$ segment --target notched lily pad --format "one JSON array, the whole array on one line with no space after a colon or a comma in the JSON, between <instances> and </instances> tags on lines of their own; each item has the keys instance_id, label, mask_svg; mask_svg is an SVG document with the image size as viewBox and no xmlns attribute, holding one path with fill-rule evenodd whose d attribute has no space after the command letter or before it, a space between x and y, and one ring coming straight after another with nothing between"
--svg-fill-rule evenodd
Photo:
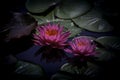
<instances>
[{"instance_id":1,"label":"notched lily pad","mask_svg":"<svg viewBox=\"0 0 120 80\"><path fill-rule=\"evenodd\" d=\"M41 13L45 11L50 7L55 5L61 0L27 0L26 4L26 8L29 9L27 10L33 13Z\"/></svg>"},{"instance_id":2,"label":"notched lily pad","mask_svg":"<svg viewBox=\"0 0 120 80\"><path fill-rule=\"evenodd\" d=\"M56 7L56 16L60 18L68 19L76 17L81 15L85 13L91 8L87 1L85 0L63 0L59 6L58 7L57 9Z\"/></svg>"},{"instance_id":3,"label":"notched lily pad","mask_svg":"<svg viewBox=\"0 0 120 80\"><path fill-rule=\"evenodd\" d=\"M82 16L80 16L76 18L72 19L78 26L87 30L97 32L107 32L112 30L113 28L108 22L103 19L101 13L100 15L100 11L99 13L96 9L94 9L84 15Z\"/></svg>"}]
</instances>

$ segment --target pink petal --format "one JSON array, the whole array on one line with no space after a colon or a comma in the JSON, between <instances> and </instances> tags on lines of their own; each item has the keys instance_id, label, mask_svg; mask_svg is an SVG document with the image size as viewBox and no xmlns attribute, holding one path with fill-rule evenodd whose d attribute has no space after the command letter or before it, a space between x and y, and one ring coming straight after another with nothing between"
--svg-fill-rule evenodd
<instances>
[{"instance_id":1,"label":"pink petal","mask_svg":"<svg viewBox=\"0 0 120 80\"><path fill-rule=\"evenodd\" d=\"M71 33L69 31L67 32L66 32L61 35L61 39L64 39L65 37L65 39L69 37Z\"/></svg>"},{"instance_id":2,"label":"pink petal","mask_svg":"<svg viewBox=\"0 0 120 80\"><path fill-rule=\"evenodd\" d=\"M68 49L64 49L64 51L68 53L72 53L72 50L67 48Z\"/></svg>"},{"instance_id":3,"label":"pink petal","mask_svg":"<svg viewBox=\"0 0 120 80\"><path fill-rule=\"evenodd\" d=\"M35 45L42 45L40 46L45 45L43 44L39 41L37 40L33 40Z\"/></svg>"}]
</instances>

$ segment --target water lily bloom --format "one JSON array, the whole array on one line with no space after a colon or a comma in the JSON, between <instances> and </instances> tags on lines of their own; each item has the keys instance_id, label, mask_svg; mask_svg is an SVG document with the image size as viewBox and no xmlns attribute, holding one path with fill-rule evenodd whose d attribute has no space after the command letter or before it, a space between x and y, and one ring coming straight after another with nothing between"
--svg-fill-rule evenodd
<instances>
[{"instance_id":1,"label":"water lily bloom","mask_svg":"<svg viewBox=\"0 0 120 80\"><path fill-rule=\"evenodd\" d=\"M65 49L66 52L71 53L76 56L94 56L92 55L96 54L96 50L95 52L96 46L89 38L85 37L78 37L74 38L70 43L69 41L69 44L71 48L69 48Z\"/></svg>"},{"instance_id":2,"label":"water lily bloom","mask_svg":"<svg viewBox=\"0 0 120 80\"><path fill-rule=\"evenodd\" d=\"M45 46L49 46L53 48L63 49L66 44L66 42L70 34L70 32L69 31L65 32L63 32L63 27L62 27L57 24L46 24L48 25L38 26L36 30L37 30L36 34L34 34L34 42L36 45Z\"/></svg>"},{"instance_id":3,"label":"water lily bloom","mask_svg":"<svg viewBox=\"0 0 120 80\"><path fill-rule=\"evenodd\" d=\"M69 31L65 32L63 32L63 27L62 27L57 24L46 24L48 25L39 26L37 27L36 32L37 33L33 34L34 40L35 45L39 45L41 46L40 50L35 54L41 54L42 58L41 56L41 59L46 59L46 62L50 62L50 61L54 62L59 61L63 58L65 57L64 49L67 44L66 43L70 34L70 33Z\"/></svg>"}]
</instances>

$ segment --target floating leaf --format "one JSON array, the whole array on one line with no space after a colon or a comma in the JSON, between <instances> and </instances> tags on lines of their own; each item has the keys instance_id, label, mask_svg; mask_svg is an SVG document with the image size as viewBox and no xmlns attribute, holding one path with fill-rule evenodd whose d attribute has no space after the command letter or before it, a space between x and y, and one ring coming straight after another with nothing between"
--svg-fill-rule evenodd
<instances>
[{"instance_id":1,"label":"floating leaf","mask_svg":"<svg viewBox=\"0 0 120 80\"><path fill-rule=\"evenodd\" d=\"M80 16L76 18L72 19L78 26L87 30L97 32L107 32L112 30L113 29L111 25L106 21L103 19L102 20L102 15L99 13L101 12L99 12L95 9L92 10L84 15L82 16Z\"/></svg>"},{"instance_id":2,"label":"floating leaf","mask_svg":"<svg viewBox=\"0 0 120 80\"><path fill-rule=\"evenodd\" d=\"M73 66L72 64L68 63L67 63L63 65L60 70L63 71L74 74L81 74L83 71L84 73L85 67L80 68L77 66Z\"/></svg>"},{"instance_id":3,"label":"floating leaf","mask_svg":"<svg viewBox=\"0 0 120 80\"><path fill-rule=\"evenodd\" d=\"M63 2L61 2L61 3L56 9L56 15L57 17L67 19L76 17L81 15L85 13L91 8L87 1L83 0L63 0Z\"/></svg>"},{"instance_id":4,"label":"floating leaf","mask_svg":"<svg viewBox=\"0 0 120 80\"><path fill-rule=\"evenodd\" d=\"M60 70L62 71L76 75L77 79L84 79L82 80L86 79L84 80L88 79L86 80L96 77L99 73L99 67L96 65L92 63L88 62L87 63L87 67L83 67L81 68L76 66L70 65L72 64L67 63L62 66ZM81 76L80 77L80 75L81 75ZM75 76L74 77L75 79Z\"/></svg>"},{"instance_id":5,"label":"floating leaf","mask_svg":"<svg viewBox=\"0 0 120 80\"><path fill-rule=\"evenodd\" d=\"M31 16L35 18L38 24L42 24L46 21L45 20L43 16L31 15L30 13Z\"/></svg>"},{"instance_id":6,"label":"floating leaf","mask_svg":"<svg viewBox=\"0 0 120 80\"><path fill-rule=\"evenodd\" d=\"M26 8L29 9L27 10L33 13L41 13L45 11L52 6L56 5L59 1L60 0L27 0L26 4Z\"/></svg>"},{"instance_id":7,"label":"floating leaf","mask_svg":"<svg viewBox=\"0 0 120 80\"><path fill-rule=\"evenodd\" d=\"M111 52L104 49L97 48L99 49L95 50L99 53L95 55L97 61L99 61L106 62L111 60L115 57L114 53Z\"/></svg>"},{"instance_id":8,"label":"floating leaf","mask_svg":"<svg viewBox=\"0 0 120 80\"><path fill-rule=\"evenodd\" d=\"M51 78L51 80L74 80L76 78L72 78L74 77L68 74L63 72L64 73L58 73L54 74Z\"/></svg>"},{"instance_id":9,"label":"floating leaf","mask_svg":"<svg viewBox=\"0 0 120 80\"><path fill-rule=\"evenodd\" d=\"M94 64L89 62L87 63L88 65L87 69L83 72L83 75L85 75L86 76L85 79L89 80L88 79L92 80L91 79L93 79L98 76L99 72L100 72L100 67L98 67L97 65ZM87 78L89 78L87 79Z\"/></svg>"},{"instance_id":10,"label":"floating leaf","mask_svg":"<svg viewBox=\"0 0 120 80\"><path fill-rule=\"evenodd\" d=\"M120 38L119 37L109 36L102 36L104 37L100 37L95 40L100 43L107 48L111 50L113 49L118 50L120 50Z\"/></svg>"},{"instance_id":11,"label":"floating leaf","mask_svg":"<svg viewBox=\"0 0 120 80\"><path fill-rule=\"evenodd\" d=\"M31 63L20 61L18 61L15 67L16 68L14 72L16 75L20 76L21 79L31 79L29 80L34 79L39 80L40 79L44 80L45 78L45 73L43 69L40 65L36 65Z\"/></svg>"},{"instance_id":12,"label":"floating leaf","mask_svg":"<svg viewBox=\"0 0 120 80\"><path fill-rule=\"evenodd\" d=\"M56 23L61 24L59 25L64 26L66 32L68 29L71 33L70 37L74 37L80 33L81 32L81 28L77 27L72 21L68 20L64 20L60 19L62 20L54 23Z\"/></svg>"},{"instance_id":13,"label":"floating leaf","mask_svg":"<svg viewBox=\"0 0 120 80\"><path fill-rule=\"evenodd\" d=\"M57 19L55 19L54 12L54 10L48 14L44 16L40 15L37 15L29 14L35 18L39 25L49 23L49 22L60 21Z\"/></svg>"}]
</instances>

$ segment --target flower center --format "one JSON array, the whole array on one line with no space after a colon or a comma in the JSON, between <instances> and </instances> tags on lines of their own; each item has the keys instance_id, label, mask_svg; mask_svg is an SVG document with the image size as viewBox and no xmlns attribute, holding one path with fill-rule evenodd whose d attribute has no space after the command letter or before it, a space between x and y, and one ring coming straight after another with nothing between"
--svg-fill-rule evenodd
<instances>
[{"instance_id":1,"label":"flower center","mask_svg":"<svg viewBox=\"0 0 120 80\"><path fill-rule=\"evenodd\" d=\"M58 34L58 31L53 29L52 30L48 30L47 29L46 34L50 36L54 36L54 35Z\"/></svg>"},{"instance_id":2,"label":"flower center","mask_svg":"<svg viewBox=\"0 0 120 80\"><path fill-rule=\"evenodd\" d=\"M87 43L80 42L79 41L78 46L85 46L86 44Z\"/></svg>"}]
</instances>

